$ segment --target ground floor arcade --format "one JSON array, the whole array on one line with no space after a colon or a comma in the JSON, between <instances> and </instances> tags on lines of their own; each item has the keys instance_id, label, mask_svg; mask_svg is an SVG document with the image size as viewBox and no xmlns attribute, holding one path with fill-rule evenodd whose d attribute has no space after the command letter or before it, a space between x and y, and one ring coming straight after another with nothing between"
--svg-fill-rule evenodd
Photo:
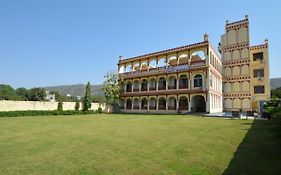
<instances>
[{"instance_id":1,"label":"ground floor arcade","mask_svg":"<svg viewBox=\"0 0 281 175\"><path fill-rule=\"evenodd\" d=\"M120 100L120 108L122 112L135 113L179 113L196 112L203 113L208 112L206 113L222 112L222 96L216 94L210 93L187 94L169 95L150 96L130 97L126 97Z\"/></svg>"}]
</instances>

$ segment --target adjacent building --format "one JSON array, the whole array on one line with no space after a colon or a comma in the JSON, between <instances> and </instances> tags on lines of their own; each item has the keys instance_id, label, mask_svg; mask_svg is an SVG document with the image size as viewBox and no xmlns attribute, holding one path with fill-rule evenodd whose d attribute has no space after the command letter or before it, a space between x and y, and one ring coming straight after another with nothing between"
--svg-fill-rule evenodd
<instances>
[{"instance_id":1,"label":"adjacent building","mask_svg":"<svg viewBox=\"0 0 281 175\"><path fill-rule=\"evenodd\" d=\"M210 113L217 112L221 112L223 108L222 103L222 76L221 72L222 68L222 64L219 56L208 40L208 36L206 33L202 42L192 44L135 57L125 59L121 56L118 64L121 90L122 96L120 103L121 112L134 113L176 113L199 112L206 112Z\"/></svg>"},{"instance_id":2,"label":"adjacent building","mask_svg":"<svg viewBox=\"0 0 281 175\"><path fill-rule=\"evenodd\" d=\"M221 53L223 69L223 107L225 111L262 111L264 103L270 99L270 90L269 69L268 46L268 42L266 39L264 44L254 46L250 46L249 20L246 14L245 19L230 23L226 20L225 30L225 34L222 35L220 44L219 45L219 52Z\"/></svg>"}]
</instances>

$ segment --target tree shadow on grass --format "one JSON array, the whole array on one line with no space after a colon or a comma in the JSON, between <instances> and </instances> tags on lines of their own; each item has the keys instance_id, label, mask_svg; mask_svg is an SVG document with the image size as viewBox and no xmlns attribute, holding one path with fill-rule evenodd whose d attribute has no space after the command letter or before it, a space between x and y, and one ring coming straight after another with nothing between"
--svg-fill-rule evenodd
<instances>
[{"instance_id":1,"label":"tree shadow on grass","mask_svg":"<svg viewBox=\"0 0 281 175\"><path fill-rule=\"evenodd\" d=\"M281 174L281 127L280 122L274 121L268 121L254 120L251 127L248 131L245 137L235 153L228 166L222 175L257 175L261 174L264 175L268 175Z\"/></svg>"}]
</instances>

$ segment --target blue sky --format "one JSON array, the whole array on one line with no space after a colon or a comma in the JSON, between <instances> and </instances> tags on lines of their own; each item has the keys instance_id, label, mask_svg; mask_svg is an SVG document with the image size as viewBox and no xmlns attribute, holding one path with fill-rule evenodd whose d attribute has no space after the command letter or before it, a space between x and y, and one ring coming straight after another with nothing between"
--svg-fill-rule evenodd
<instances>
[{"instance_id":1,"label":"blue sky","mask_svg":"<svg viewBox=\"0 0 281 175\"><path fill-rule=\"evenodd\" d=\"M162 0L122 1L113 1L104 0L100 1L88 0L0 0L0 59L1 63L0 72L0 84L9 84L16 88L21 87L31 88L32 87L84 83L89 81L93 84L99 84L103 82L103 77L106 72L117 68L118 55L129 57L202 41L204 33L208 33L212 44L216 48L224 29L226 19L233 21L243 19L246 13L250 16L250 33L251 45L263 43L265 38L269 38L270 68L270 77L281 77L280 67L281 63L279 54L281 43L281 21L280 1L253 1L249 0L223 1L204 1L198 0L194 1L180 0L166 1Z\"/></svg>"}]
</instances>

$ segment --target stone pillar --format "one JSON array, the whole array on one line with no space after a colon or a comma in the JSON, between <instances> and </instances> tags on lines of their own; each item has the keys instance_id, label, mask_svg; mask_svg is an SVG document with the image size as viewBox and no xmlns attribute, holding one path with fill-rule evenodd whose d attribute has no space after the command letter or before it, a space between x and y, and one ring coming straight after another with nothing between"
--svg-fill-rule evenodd
<instances>
[{"instance_id":1,"label":"stone pillar","mask_svg":"<svg viewBox=\"0 0 281 175\"><path fill-rule=\"evenodd\" d=\"M209 92L205 95L207 96L206 105L206 112L210 112L211 101L210 98L210 92Z\"/></svg>"},{"instance_id":2,"label":"stone pillar","mask_svg":"<svg viewBox=\"0 0 281 175\"><path fill-rule=\"evenodd\" d=\"M188 104L188 112L191 112L191 101L189 101Z\"/></svg>"},{"instance_id":3,"label":"stone pillar","mask_svg":"<svg viewBox=\"0 0 281 175\"><path fill-rule=\"evenodd\" d=\"M150 110L150 100L148 96L147 99L147 110Z\"/></svg>"},{"instance_id":4,"label":"stone pillar","mask_svg":"<svg viewBox=\"0 0 281 175\"><path fill-rule=\"evenodd\" d=\"M207 71L207 74L205 83L203 85L203 90L205 85L205 89L208 90L211 88L209 87L210 85L209 81L210 83L210 70L209 69L205 70Z\"/></svg>"},{"instance_id":5,"label":"stone pillar","mask_svg":"<svg viewBox=\"0 0 281 175\"><path fill-rule=\"evenodd\" d=\"M168 110L169 103L168 102L168 98L166 98L166 110Z\"/></svg>"},{"instance_id":6,"label":"stone pillar","mask_svg":"<svg viewBox=\"0 0 281 175\"><path fill-rule=\"evenodd\" d=\"M159 82L157 78L156 81L156 91L158 91Z\"/></svg>"},{"instance_id":7,"label":"stone pillar","mask_svg":"<svg viewBox=\"0 0 281 175\"><path fill-rule=\"evenodd\" d=\"M141 87L142 83L140 79L139 81L139 91L141 91Z\"/></svg>"},{"instance_id":8,"label":"stone pillar","mask_svg":"<svg viewBox=\"0 0 281 175\"><path fill-rule=\"evenodd\" d=\"M149 91L150 85L150 81L148 79L147 81L147 91Z\"/></svg>"},{"instance_id":9,"label":"stone pillar","mask_svg":"<svg viewBox=\"0 0 281 175\"><path fill-rule=\"evenodd\" d=\"M158 110L159 105L159 101L157 96L156 101L156 110Z\"/></svg>"},{"instance_id":10,"label":"stone pillar","mask_svg":"<svg viewBox=\"0 0 281 175\"><path fill-rule=\"evenodd\" d=\"M166 76L166 90L168 90L168 85L169 83L167 75Z\"/></svg>"},{"instance_id":11,"label":"stone pillar","mask_svg":"<svg viewBox=\"0 0 281 175\"><path fill-rule=\"evenodd\" d=\"M139 110L141 110L141 108L142 100L140 98L139 103Z\"/></svg>"},{"instance_id":12,"label":"stone pillar","mask_svg":"<svg viewBox=\"0 0 281 175\"><path fill-rule=\"evenodd\" d=\"M177 79L176 89L178 90L179 88L179 76Z\"/></svg>"},{"instance_id":13,"label":"stone pillar","mask_svg":"<svg viewBox=\"0 0 281 175\"><path fill-rule=\"evenodd\" d=\"M125 99L124 109L126 110L127 108L127 99Z\"/></svg>"},{"instance_id":14,"label":"stone pillar","mask_svg":"<svg viewBox=\"0 0 281 175\"><path fill-rule=\"evenodd\" d=\"M179 110L179 99L176 99L176 110Z\"/></svg>"}]
</instances>

